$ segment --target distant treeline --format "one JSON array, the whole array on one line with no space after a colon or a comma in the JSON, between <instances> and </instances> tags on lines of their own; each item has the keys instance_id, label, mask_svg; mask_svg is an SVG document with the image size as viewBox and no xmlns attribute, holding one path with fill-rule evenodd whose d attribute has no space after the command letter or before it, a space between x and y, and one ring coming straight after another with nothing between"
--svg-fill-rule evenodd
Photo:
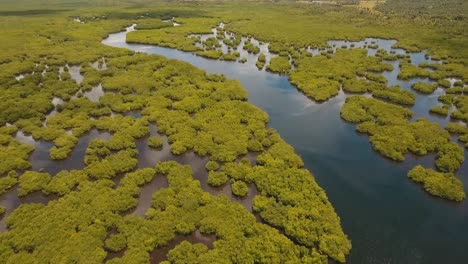
<instances>
[{"instance_id":1,"label":"distant treeline","mask_svg":"<svg viewBox=\"0 0 468 264\"><path fill-rule=\"evenodd\" d=\"M417 16L428 16L444 18L448 18L456 20L466 20L468 17L468 1L464 0L446 0L442 1L438 0L388 0L382 4L377 6L377 10L386 13L393 13L401 15L416 17Z\"/></svg>"}]
</instances>

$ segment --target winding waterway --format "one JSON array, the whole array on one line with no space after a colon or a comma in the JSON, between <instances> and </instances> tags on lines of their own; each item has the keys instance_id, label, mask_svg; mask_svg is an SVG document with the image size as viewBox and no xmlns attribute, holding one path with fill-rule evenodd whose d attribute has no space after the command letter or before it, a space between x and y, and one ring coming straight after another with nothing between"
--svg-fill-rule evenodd
<instances>
[{"instance_id":1,"label":"winding waterway","mask_svg":"<svg viewBox=\"0 0 468 264\"><path fill-rule=\"evenodd\" d=\"M325 103L316 103L306 97L290 84L287 77L258 70L255 66L255 60L249 57L246 64L206 59L187 52L150 45L130 44L125 42L127 32L119 32L111 35L102 42L106 45L128 49L185 61L210 73L224 74L228 78L239 80L249 93L249 102L259 107L268 113L270 117L269 126L275 128L288 143L293 145L304 161L306 167L312 172L320 186L325 189L342 222L343 227L352 242L353 247L347 263L462 263L468 259L468 201L454 203L432 197L407 178L406 173L416 164L423 164L427 167L433 167L434 156L418 157L408 155L405 162L397 163L384 158L373 151L366 135L361 135L355 131L355 125L344 122L339 115L339 111L347 95L342 93ZM443 125L449 122L448 118L431 115L427 112L431 106L437 104L437 95L427 96L417 95L417 104L410 109L415 112L415 117L424 117ZM398 84L407 90L415 80L404 82L396 79L399 70L396 66L394 71L384 73L390 85ZM466 162L457 174L465 184L465 190L468 191L468 162ZM426 60L423 53L415 53L410 55L414 64ZM378 40L380 45L392 45L391 41Z\"/></svg>"}]
</instances>

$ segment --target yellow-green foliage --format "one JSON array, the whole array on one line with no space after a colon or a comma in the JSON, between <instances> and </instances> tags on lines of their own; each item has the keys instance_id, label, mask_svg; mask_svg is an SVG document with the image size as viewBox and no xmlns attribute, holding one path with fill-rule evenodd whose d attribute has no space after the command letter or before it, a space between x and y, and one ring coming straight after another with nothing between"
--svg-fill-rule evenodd
<instances>
[{"instance_id":1,"label":"yellow-green foliage","mask_svg":"<svg viewBox=\"0 0 468 264\"><path fill-rule=\"evenodd\" d=\"M194 38L187 38L191 34L211 34L211 27L217 24L218 20L214 18L204 18L178 18L178 20L181 24L180 26L168 27L163 27L158 29L144 30L131 32L127 36L127 42L133 42L153 44L165 47L174 48L186 51L198 51L202 49L195 46L197 40Z\"/></svg>"},{"instance_id":2,"label":"yellow-green foliage","mask_svg":"<svg viewBox=\"0 0 468 264\"><path fill-rule=\"evenodd\" d=\"M433 195L441 197L447 199L457 201L461 201L465 198L465 194L462 182L458 179L451 173L443 173L434 171L431 169L427 169L419 165L410 170L407 176L414 181L423 184L423 187L425 190Z\"/></svg>"},{"instance_id":3,"label":"yellow-green foliage","mask_svg":"<svg viewBox=\"0 0 468 264\"><path fill-rule=\"evenodd\" d=\"M371 72L379 73L385 70L391 70L392 66L390 64L382 63L380 59L375 57L368 57L366 51L362 49L346 50L342 49L338 49L336 53L330 57L322 55L311 57L305 57L297 61L297 69L291 71L290 76L290 81L294 84L309 97L315 100L322 101L326 100L338 94L341 85L344 85L344 90L352 92L365 92L383 88L381 81L374 81L368 78L357 80L358 75L362 77L367 76Z\"/></svg>"},{"instance_id":4,"label":"yellow-green foliage","mask_svg":"<svg viewBox=\"0 0 468 264\"><path fill-rule=\"evenodd\" d=\"M455 95L451 94L444 94L438 97L438 101L442 102L445 105L452 105L455 99Z\"/></svg>"},{"instance_id":5,"label":"yellow-green foliage","mask_svg":"<svg viewBox=\"0 0 468 264\"><path fill-rule=\"evenodd\" d=\"M221 45L218 41L217 38L213 37L209 37L204 41L202 42L203 46L204 46L205 50L215 50L217 48L221 47Z\"/></svg>"},{"instance_id":6,"label":"yellow-green foliage","mask_svg":"<svg viewBox=\"0 0 468 264\"><path fill-rule=\"evenodd\" d=\"M400 72L398 73L398 77L399 79L408 80L412 78L419 77L423 78L425 77L429 77L430 72L425 69L411 64L411 63L404 61L400 61Z\"/></svg>"},{"instance_id":7,"label":"yellow-green foliage","mask_svg":"<svg viewBox=\"0 0 468 264\"><path fill-rule=\"evenodd\" d=\"M118 233L120 234L113 234L109 236L110 237L105 240L105 245L106 249L111 250L109 251L117 252L123 249L127 244L126 237L124 234Z\"/></svg>"},{"instance_id":8,"label":"yellow-green foliage","mask_svg":"<svg viewBox=\"0 0 468 264\"><path fill-rule=\"evenodd\" d=\"M314 250L304 251L285 236L267 225L257 223L254 216L250 214L238 204L230 202L223 196L212 196L202 191L198 182L192 179L190 167L182 166L174 162L159 163L155 169L160 173L167 175L169 187L153 194L153 208L148 211L146 221L151 229L158 228L154 231L141 231L136 233L130 228L122 228L123 233L128 237L128 248L123 258L133 257L127 252L137 250L141 252L143 248L140 241L144 241L152 234L162 234L147 245L149 249L165 240L169 240L175 236L175 232L182 234L190 234L197 229L203 234L213 234L218 238L213 250L208 250L203 246L192 246L187 243L182 243L175 247L168 256L168 260L189 261L195 263L209 263L220 262L224 263L237 262L252 262L260 258L264 263L298 261L304 257L315 256L319 255L323 260L323 255ZM249 244L249 250L243 250L239 247ZM138 222L134 218L127 217L134 222ZM238 248L234 252L232 248Z\"/></svg>"},{"instance_id":9,"label":"yellow-green foliage","mask_svg":"<svg viewBox=\"0 0 468 264\"><path fill-rule=\"evenodd\" d=\"M18 143L17 140L9 139L9 143L0 145L0 175L4 175L9 172L13 170L24 170L30 167L31 165L28 160L29 155L34 149L32 146Z\"/></svg>"},{"instance_id":10,"label":"yellow-green foliage","mask_svg":"<svg viewBox=\"0 0 468 264\"><path fill-rule=\"evenodd\" d=\"M105 159L101 161L95 161L88 165L85 169L86 173L90 175L92 177L98 179L111 178L115 176L116 174L115 170L112 167L109 161Z\"/></svg>"},{"instance_id":11,"label":"yellow-green foliage","mask_svg":"<svg viewBox=\"0 0 468 264\"><path fill-rule=\"evenodd\" d=\"M358 127L361 132L365 132L370 135L369 139L374 149L386 157L399 161L404 160L404 154L411 152L418 155L425 155L429 152L432 152L437 150L450 140L449 135L445 130L440 129L436 123L432 123L425 120L417 120L419 121L404 124L392 125L373 125L365 123Z\"/></svg>"},{"instance_id":12,"label":"yellow-green foliage","mask_svg":"<svg viewBox=\"0 0 468 264\"><path fill-rule=\"evenodd\" d=\"M68 155L72 150L78 141L78 140L75 136L66 134L62 134L62 135L58 137L54 140L55 146L53 147L49 150L51 159L55 160L59 160L67 158Z\"/></svg>"},{"instance_id":13,"label":"yellow-green foliage","mask_svg":"<svg viewBox=\"0 0 468 264\"><path fill-rule=\"evenodd\" d=\"M260 52L260 48L252 43L248 40L246 40L244 44L243 49L247 51L249 53L258 54Z\"/></svg>"},{"instance_id":14,"label":"yellow-green foliage","mask_svg":"<svg viewBox=\"0 0 468 264\"><path fill-rule=\"evenodd\" d=\"M456 87L463 87L464 86L464 82L460 80L458 80L454 82L453 86Z\"/></svg>"},{"instance_id":15,"label":"yellow-green foliage","mask_svg":"<svg viewBox=\"0 0 468 264\"><path fill-rule=\"evenodd\" d=\"M213 161L208 161L205 167L208 171L214 171L218 169L219 168L219 164L217 162Z\"/></svg>"},{"instance_id":16,"label":"yellow-green foliage","mask_svg":"<svg viewBox=\"0 0 468 264\"><path fill-rule=\"evenodd\" d=\"M232 36L223 39L223 43L227 45L229 47L235 49L240 45L241 41L242 41L241 36L236 35L232 35Z\"/></svg>"},{"instance_id":17,"label":"yellow-green foliage","mask_svg":"<svg viewBox=\"0 0 468 264\"><path fill-rule=\"evenodd\" d=\"M450 123L444 128L451 133L456 134L460 135L458 139L461 143L462 141L465 145L465 147L468 147L468 129L466 126L459 123Z\"/></svg>"},{"instance_id":18,"label":"yellow-green foliage","mask_svg":"<svg viewBox=\"0 0 468 264\"><path fill-rule=\"evenodd\" d=\"M148 140L148 145L153 148L161 148L163 145L163 139L159 137L150 137Z\"/></svg>"},{"instance_id":19,"label":"yellow-green foliage","mask_svg":"<svg viewBox=\"0 0 468 264\"><path fill-rule=\"evenodd\" d=\"M462 96L457 96L454 101L454 105L457 107L455 111L453 113L452 111L451 117L465 121L468 121L468 96L464 95L460 95Z\"/></svg>"},{"instance_id":20,"label":"yellow-green foliage","mask_svg":"<svg viewBox=\"0 0 468 264\"><path fill-rule=\"evenodd\" d=\"M458 41L443 36L457 36L464 33L462 23L429 16L417 21L400 17L392 13L388 13L384 16L378 16L374 13L364 13L353 8L333 7L328 5L316 6L302 6L298 9L287 6L257 6L253 8L249 5L239 6L235 4L229 13L203 6L201 10L210 12L215 16L222 17L226 23L226 31L237 33L231 38L235 40L235 44L224 38L226 44L236 48L240 41L239 35L252 36L270 43L269 50L282 55L273 59L267 69L276 72L285 73L289 72L289 56L293 58L293 63L299 65L301 60L311 57L301 55L300 49L310 46L315 47L324 47L327 40L332 39L339 39L360 40L367 36L379 36L385 38L397 38L399 41L395 47L401 47L413 52L429 48L434 58L447 58L449 53L453 59L450 63L438 64L423 64L419 67L412 65L405 55L390 55L379 49L376 60L406 58L401 63L400 78L405 80L414 77L430 77L442 84L447 82L443 79L451 76L468 79L468 71L460 60L464 61L468 57ZM308 80L297 80L290 78L294 83L309 96L317 100L325 100L337 94L335 84L327 85L322 81L320 85ZM387 64L384 68L380 67L374 68L368 67L366 74L356 75L368 77L367 90L382 89L383 76L375 75L372 71L391 70L391 66ZM140 33L141 42L172 46L183 50L196 51L197 47L193 43L184 48L179 46L187 39L165 38L173 44L160 44L161 41L147 41L153 35ZM355 77L340 81L344 90L351 92L364 92L365 81L354 81ZM208 20L206 17L198 17L187 21L184 26L198 28ZM198 54L216 59L226 55L219 51L202 51ZM359 30L350 26L353 21L360 24ZM440 23L436 29L431 21L435 19ZM186 32L179 30L179 37L187 36ZM257 67L263 68L264 63L257 61ZM347 64L339 62L333 62L333 66ZM425 67L433 68L435 72L426 71ZM323 56L329 58L333 55L325 53ZM262 8L262 12L251 12ZM370 62L370 66L378 64L375 62ZM349 70L354 67L342 67ZM304 67L309 69L318 67ZM306 72L304 76L311 75ZM448 27L446 23L452 23ZM358 64L364 64L360 60ZM277 17L282 19L271 19ZM308 26L304 27L305 22ZM288 17L284 16L289 13Z\"/></svg>"},{"instance_id":21,"label":"yellow-green foliage","mask_svg":"<svg viewBox=\"0 0 468 264\"><path fill-rule=\"evenodd\" d=\"M187 263L199 263L198 260L200 256L207 253L208 248L205 244L199 243L193 244L185 240L178 245L176 247L169 251L167 264L172 263L182 262Z\"/></svg>"},{"instance_id":22,"label":"yellow-green foliage","mask_svg":"<svg viewBox=\"0 0 468 264\"><path fill-rule=\"evenodd\" d=\"M49 182L51 180L51 176L47 173L43 173L32 171L26 171L24 174L19 177L19 182L18 195L20 196L24 196L31 192L38 191L42 190Z\"/></svg>"},{"instance_id":23,"label":"yellow-green foliage","mask_svg":"<svg viewBox=\"0 0 468 264\"><path fill-rule=\"evenodd\" d=\"M209 50L205 51L197 51L196 54L200 56L206 57L212 59L217 59L231 61L235 61L241 55L237 52L228 53L224 53L220 50Z\"/></svg>"},{"instance_id":24,"label":"yellow-green foliage","mask_svg":"<svg viewBox=\"0 0 468 264\"><path fill-rule=\"evenodd\" d=\"M451 133L458 134L464 134L468 133L468 127L459 123L455 123L451 122L452 123L446 124L448 125L444 128Z\"/></svg>"},{"instance_id":25,"label":"yellow-green foliage","mask_svg":"<svg viewBox=\"0 0 468 264\"><path fill-rule=\"evenodd\" d=\"M115 172L118 173L125 173L131 171L136 168L138 162L136 158L137 154L138 156L138 151L133 149L129 149L127 150L122 150L107 156L105 160L108 160L110 165Z\"/></svg>"},{"instance_id":26,"label":"yellow-green foliage","mask_svg":"<svg viewBox=\"0 0 468 264\"><path fill-rule=\"evenodd\" d=\"M437 84L429 84L421 82L417 82L412 85L412 88L417 91L426 94L430 94L434 92L437 88L438 87Z\"/></svg>"},{"instance_id":27,"label":"yellow-green foliage","mask_svg":"<svg viewBox=\"0 0 468 264\"><path fill-rule=\"evenodd\" d=\"M388 100L388 101L404 105L414 105L416 100L416 98L414 94L410 92L405 90L401 90L399 86L393 86L386 89L378 90L374 90L372 93L373 96L377 98Z\"/></svg>"},{"instance_id":28,"label":"yellow-green foliage","mask_svg":"<svg viewBox=\"0 0 468 264\"><path fill-rule=\"evenodd\" d=\"M383 60L394 61L398 60L398 59L406 57L404 56L406 55L401 55L389 54L386 50L382 49L378 49L376 52L375 56L382 58ZM370 48L371 48L371 45L367 46Z\"/></svg>"},{"instance_id":29,"label":"yellow-green foliage","mask_svg":"<svg viewBox=\"0 0 468 264\"><path fill-rule=\"evenodd\" d=\"M137 24L135 28L140 30L149 29L159 29L173 26L173 23L171 22L164 22L160 19L141 19L135 22Z\"/></svg>"},{"instance_id":30,"label":"yellow-green foliage","mask_svg":"<svg viewBox=\"0 0 468 264\"><path fill-rule=\"evenodd\" d=\"M328 40L333 39L361 40L367 37L395 38L399 40L396 46L412 51L419 51L428 49L431 56L435 58L462 58L465 62L468 57L467 50L462 48L466 46L466 19L455 20L451 14L420 16L420 14L409 16L401 16L401 14L408 11L417 12L422 9L410 7L414 2L400 1L401 7L398 11L385 9L384 14L362 10L351 6L299 4L295 6L279 5L266 6L259 4L252 6L244 3L233 6L227 15L224 11L223 21L227 21L230 16L234 21L226 24L226 30L245 35L251 35L260 40L271 43L278 42L286 46L286 43L298 47L325 47ZM446 12L446 7L451 6L455 7L462 1L456 0L458 4L443 4L444 8L428 8L432 5L419 0L419 5L430 11L436 10ZM465 9L460 8L457 12L462 14Z\"/></svg>"},{"instance_id":31,"label":"yellow-green foliage","mask_svg":"<svg viewBox=\"0 0 468 264\"><path fill-rule=\"evenodd\" d=\"M412 16L416 15L424 17L431 16L442 16L454 19L463 19L468 16L465 11L468 7L468 3L463 1L455 0L448 0L442 3L442 2L435 0L409 1L399 0L389 0L378 6L377 7L378 10L384 12L397 12L402 15L407 16Z\"/></svg>"},{"instance_id":32,"label":"yellow-green foliage","mask_svg":"<svg viewBox=\"0 0 468 264\"><path fill-rule=\"evenodd\" d=\"M223 185L227 182L228 178L226 174L224 172L210 171L209 170L208 179L208 183L209 185L217 187Z\"/></svg>"},{"instance_id":33,"label":"yellow-green foliage","mask_svg":"<svg viewBox=\"0 0 468 264\"><path fill-rule=\"evenodd\" d=\"M61 196L65 195L69 193L77 186L84 181L85 181L89 178L86 173L80 170L73 170L71 171L61 171L54 176L52 178L48 184L44 186L42 191L47 194L51 193L55 193Z\"/></svg>"},{"instance_id":34,"label":"yellow-green foliage","mask_svg":"<svg viewBox=\"0 0 468 264\"><path fill-rule=\"evenodd\" d=\"M5 218L8 231L0 234L0 259L13 263L32 263L38 260L48 263L99 263L105 260L108 251L125 250L122 256L112 259L111 263L147 263L153 250L166 244L178 235L198 232L217 237L212 249L186 243L174 247L167 260L206 263L256 263L327 263L329 258L343 263L352 246L340 226L340 221L327 197L290 146L274 130L267 129L268 115L247 102L247 93L237 81L231 81L220 75L208 75L186 63L100 45L102 38L135 22L146 28L159 28L161 18L176 16L180 26L138 31L127 34L129 42L149 43L189 51L209 51L195 46L197 38L187 38L192 33L208 33L221 21L226 22L227 31L235 31L236 37L222 40L236 48L242 36L250 35L269 43L271 50L282 55L270 64L282 71L289 71L291 58L296 66L296 85L310 96L323 101L337 93L341 85L354 87L357 77L362 77L354 90L361 92L367 81L367 91L381 89L385 80L380 73L392 68L377 58L368 58L363 50L345 51L313 57L305 56L300 49L309 46L324 46L329 39L361 39L369 35L400 39L399 45L416 50L426 48L441 56L451 56L453 61L437 68L431 77L438 80L450 76L466 76L462 61L466 58L465 39L456 20L449 32L440 32L437 24L401 19L391 14L382 17L347 7L329 6L299 6L252 4L229 4L228 9L203 5L160 5L146 9L143 4L139 7L126 8L110 7L39 13L33 16L1 16L2 34L0 61L0 123L3 127L8 122L16 127L0 133L1 190L11 188L16 182L15 170L25 171L30 165L28 159L33 148L14 141L12 135L19 129L39 140L54 142L49 155L58 160L68 156L80 137L93 129L108 133L106 140L94 139L89 143L84 159L86 167L79 171L61 172L51 178L49 174L29 171L19 177L21 195L36 191L61 195L60 199L43 204L23 204ZM372 99L349 99L342 111L343 118L356 122L369 121L360 125L359 130L380 135L382 152L388 148L399 154L410 152L438 151L438 167L453 170L460 164L459 150L447 144L446 134L427 121L407 122L412 113L407 109ZM254 209L266 224L260 224L245 208L221 195L212 196L201 189L200 182L192 179L190 167L171 162L161 163L154 169L135 170L137 163L136 140L149 135L149 122L156 123L159 132L165 134L174 154L182 154L192 151L201 156L208 156L222 168L208 173L208 184L220 185L232 181L238 195L246 192L247 183L253 183L260 192L254 199ZM141 186L151 181L156 173L167 176L169 186L154 192L152 205L145 218L127 213L137 206ZM81 84L76 83L68 72L58 73L66 64L80 66L84 77ZM96 104L80 94L101 83L105 93ZM260 151L256 166L235 161L250 151ZM384 146L397 134L409 138L410 145ZM53 108L53 97L62 99L55 116L45 117ZM92 70L89 64L106 60L107 69ZM456 105L461 115L465 114L463 99L456 99ZM237 59L236 53L219 55L221 59ZM211 40L203 46L211 51L218 46ZM140 112L141 118L125 116L131 111ZM118 185L110 179L119 174L123 176ZM70 18L78 16L84 23L75 22ZM313 83L317 85L306 89L303 83ZM22 80L14 79L18 74L26 74ZM31 9L39 4L31 3Z\"/></svg>"},{"instance_id":35,"label":"yellow-green foliage","mask_svg":"<svg viewBox=\"0 0 468 264\"><path fill-rule=\"evenodd\" d=\"M350 93L362 93L371 92L377 90L382 89L386 87L385 83L369 80L364 79L366 78L362 78L360 79L345 79L342 86L343 90Z\"/></svg>"},{"instance_id":36,"label":"yellow-green foliage","mask_svg":"<svg viewBox=\"0 0 468 264\"><path fill-rule=\"evenodd\" d=\"M235 181L231 181L232 191L233 194L237 196L242 197L246 196L248 192L248 187L245 182L241 181L237 181L233 180Z\"/></svg>"},{"instance_id":37,"label":"yellow-green foliage","mask_svg":"<svg viewBox=\"0 0 468 264\"><path fill-rule=\"evenodd\" d=\"M266 57L265 54L261 53L258 57L256 64L256 65L258 69L263 69L266 61Z\"/></svg>"},{"instance_id":38,"label":"yellow-green foliage","mask_svg":"<svg viewBox=\"0 0 468 264\"><path fill-rule=\"evenodd\" d=\"M437 156L436 165L438 169L444 172L454 172L458 170L461 166L464 161L464 151L458 144L454 142L449 142L451 143L445 144L438 148Z\"/></svg>"},{"instance_id":39,"label":"yellow-green foliage","mask_svg":"<svg viewBox=\"0 0 468 264\"><path fill-rule=\"evenodd\" d=\"M447 116L449 111L449 106L443 105L445 106L433 106L430 108L430 112L433 113L438 114L443 116Z\"/></svg>"},{"instance_id":40,"label":"yellow-green foliage","mask_svg":"<svg viewBox=\"0 0 468 264\"><path fill-rule=\"evenodd\" d=\"M197 55L213 59L219 59L223 54L224 53L220 50L210 50L208 51L199 51L196 53Z\"/></svg>"},{"instance_id":41,"label":"yellow-green foliage","mask_svg":"<svg viewBox=\"0 0 468 264\"><path fill-rule=\"evenodd\" d=\"M72 192L55 202L49 202L47 206L40 204L23 204L8 217L6 222L10 231L1 237L11 242L3 244L2 259L29 261L40 258L44 261L53 262L61 262L73 256L76 261L89 263L102 262L107 254L103 247L103 242L106 237L106 229L122 221L122 217L118 213L136 205L136 201L131 202L132 197L113 189L113 182L105 181L90 182L86 181L77 191ZM73 231L75 236L67 236ZM69 239L61 239L65 235ZM75 231L78 226L79 232ZM29 240L24 240L25 236ZM25 253L29 249L29 253Z\"/></svg>"},{"instance_id":42,"label":"yellow-green foliage","mask_svg":"<svg viewBox=\"0 0 468 264\"><path fill-rule=\"evenodd\" d=\"M285 56L279 56L271 58L270 62L267 66L267 70L274 72L281 73L288 73L291 67L290 63L289 62L289 58Z\"/></svg>"},{"instance_id":43,"label":"yellow-green foliage","mask_svg":"<svg viewBox=\"0 0 468 264\"><path fill-rule=\"evenodd\" d=\"M300 158L294 153L292 148L280 140L268 150L259 156L257 162L259 166L254 167L254 181L261 194L254 197L254 210L260 213L263 219L271 225L283 228L286 234L293 237L306 246L318 245L319 250L339 261L343 261L346 254L351 247L349 242L337 228L331 228L333 235L317 227L325 223L336 225L338 220L334 217L334 213L321 206L316 207L310 210L304 210L311 207L312 203L328 203L325 192L319 191L317 184L308 175L308 171L300 168L303 164ZM304 197L299 199L296 197Z\"/></svg>"},{"instance_id":44,"label":"yellow-green foliage","mask_svg":"<svg viewBox=\"0 0 468 264\"><path fill-rule=\"evenodd\" d=\"M231 179L240 180L247 182L252 182L255 176L253 173L253 169L251 165L249 160L247 158L243 158L240 162L236 163L225 163L222 168L222 171L226 173Z\"/></svg>"},{"instance_id":45,"label":"yellow-green foliage","mask_svg":"<svg viewBox=\"0 0 468 264\"><path fill-rule=\"evenodd\" d=\"M450 81L443 79L441 79L437 81L437 84L442 87L445 88L450 88L451 86L451 85Z\"/></svg>"},{"instance_id":46,"label":"yellow-green foliage","mask_svg":"<svg viewBox=\"0 0 468 264\"><path fill-rule=\"evenodd\" d=\"M16 185L17 181L17 175L16 171L10 171L7 176L3 177L0 178L0 194L2 194L15 185Z\"/></svg>"},{"instance_id":47,"label":"yellow-green foliage","mask_svg":"<svg viewBox=\"0 0 468 264\"><path fill-rule=\"evenodd\" d=\"M450 87L447 83L447 80L443 80L446 78L455 77L455 78L459 78L466 83L467 81L468 83L468 70L464 63L453 61L455 62L450 62L442 64L437 64L436 69L435 71L430 74L430 78L433 79L440 81L441 85L447 88Z\"/></svg>"},{"instance_id":48,"label":"yellow-green foliage","mask_svg":"<svg viewBox=\"0 0 468 264\"><path fill-rule=\"evenodd\" d=\"M395 160L404 160L404 154L410 151L419 155L425 155L429 152L434 151L444 144L448 142L450 138L447 131L440 129L437 124L421 119L414 122L409 122L408 119L411 115L410 111L404 108L395 106L372 98L356 97L351 97L347 99L341 111L341 116L348 122L362 123L356 128L361 132L370 134L369 139L375 149L383 155Z\"/></svg>"},{"instance_id":49,"label":"yellow-green foliage","mask_svg":"<svg viewBox=\"0 0 468 264\"><path fill-rule=\"evenodd\" d=\"M462 94L464 91L465 90L461 87L453 87L446 90L447 95L448 94Z\"/></svg>"},{"instance_id":50,"label":"yellow-green foliage","mask_svg":"<svg viewBox=\"0 0 468 264\"><path fill-rule=\"evenodd\" d=\"M375 122L380 125L405 124L412 115L413 113L408 109L401 106L391 104L372 98L366 98L362 96L353 96L347 98L345 103L340 112L342 118L349 122L360 123L367 121Z\"/></svg>"}]
</instances>

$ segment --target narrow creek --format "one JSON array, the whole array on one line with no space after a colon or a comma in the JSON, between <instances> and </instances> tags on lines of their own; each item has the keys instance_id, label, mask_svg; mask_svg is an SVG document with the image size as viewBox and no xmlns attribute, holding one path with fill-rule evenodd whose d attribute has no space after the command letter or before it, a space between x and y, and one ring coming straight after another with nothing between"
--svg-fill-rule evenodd
<instances>
[{"instance_id":1,"label":"narrow creek","mask_svg":"<svg viewBox=\"0 0 468 264\"><path fill-rule=\"evenodd\" d=\"M150 45L134 44L126 44L126 34L135 28L130 26L127 31L109 35L102 43L106 45L152 54L156 54L187 62L210 73L224 74L227 78L239 80L249 93L249 102L259 107L270 115L270 126L277 130L286 141L293 146L303 159L306 167L312 172L320 186L325 190L341 219L344 230L352 241L353 247L347 263L458 263L463 259L468 259L468 202L454 203L429 196L417 185L406 178L407 171L417 164L422 164L427 167L433 167L434 156L418 157L409 154L405 162L397 163L384 158L372 150L367 135L361 135L355 131L355 125L344 122L339 115L340 109L348 95L342 92L337 96L324 103L317 103L309 99L290 84L287 77L256 69L256 56L245 52L240 55L248 59L246 64L206 59L187 52ZM437 97L441 90L429 96L417 94L416 105L411 108L416 117L423 117L444 126L450 119L429 114L429 107L438 104ZM399 68L395 66L393 71L384 73L389 85L398 85L409 90L412 83L419 81L430 82L426 79L415 79L408 81L397 80ZM353 44L356 48L362 43L373 41L382 49L391 50L395 40L367 39L361 42L334 41L336 47ZM465 190L468 191L468 161L463 166L457 174L465 184ZM414 64L429 60L422 52L409 54ZM138 165L152 161L154 153L147 152ZM369 49L369 55L376 51ZM467 151L464 158L468 160ZM394 52L405 52L399 49Z\"/></svg>"}]
</instances>

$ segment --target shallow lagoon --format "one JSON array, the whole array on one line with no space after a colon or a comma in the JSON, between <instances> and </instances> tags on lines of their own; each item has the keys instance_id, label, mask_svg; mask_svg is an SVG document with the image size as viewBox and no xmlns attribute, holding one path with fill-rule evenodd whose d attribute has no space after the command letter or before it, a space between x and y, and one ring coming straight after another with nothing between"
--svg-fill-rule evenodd
<instances>
[{"instance_id":1,"label":"shallow lagoon","mask_svg":"<svg viewBox=\"0 0 468 264\"><path fill-rule=\"evenodd\" d=\"M324 103L316 103L306 97L290 84L287 77L258 70L255 65L254 55L249 55L247 63L228 62L206 59L190 53L150 45L130 44L125 43L126 32L112 34L102 42L107 45L114 46L185 61L210 73L223 74L229 78L239 80L249 93L249 101L270 114L270 126L276 129L289 144L293 145L328 196L341 218L344 229L352 241L353 247L347 263L457 263L468 258L468 253L465 249L468 244L468 202L454 203L432 197L425 192L417 185L407 179L406 174L415 164L422 164L428 167L433 167L434 156L416 157L408 154L407 161L400 163L394 162L384 158L372 150L367 136L355 132L355 125L344 122L338 114L347 95L342 92L337 96ZM427 113L429 108L437 103L438 90L432 95L427 96L417 94L416 105L411 108L415 113L415 117L425 117L444 126L450 119ZM409 90L412 83L422 80L401 81L397 79L398 69L384 73L390 86L398 84ZM457 174L465 184L465 190L468 191L468 166L466 162ZM426 60L424 52L411 54L412 62L416 64ZM391 48L395 40L368 40L377 42L380 48Z\"/></svg>"}]
</instances>

